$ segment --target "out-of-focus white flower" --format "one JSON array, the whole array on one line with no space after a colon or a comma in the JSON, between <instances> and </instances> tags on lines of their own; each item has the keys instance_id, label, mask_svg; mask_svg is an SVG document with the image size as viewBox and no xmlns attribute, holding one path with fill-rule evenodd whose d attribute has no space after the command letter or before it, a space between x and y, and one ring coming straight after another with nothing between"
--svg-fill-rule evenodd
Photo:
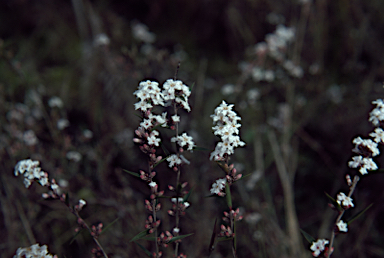
<instances>
[{"instance_id":1,"label":"out-of-focus white flower","mask_svg":"<svg viewBox=\"0 0 384 258\"><path fill-rule=\"evenodd\" d=\"M87 129L86 128L83 132L83 136L88 139L94 138L93 137L93 132L91 130Z\"/></svg>"},{"instance_id":2,"label":"out-of-focus white flower","mask_svg":"<svg viewBox=\"0 0 384 258\"><path fill-rule=\"evenodd\" d=\"M33 146L37 144L38 140L34 132L35 131L30 130L23 132L23 140L27 146Z\"/></svg>"},{"instance_id":3,"label":"out-of-focus white flower","mask_svg":"<svg viewBox=\"0 0 384 258\"><path fill-rule=\"evenodd\" d=\"M56 107L58 108L62 108L63 106L63 100L62 102L61 98L55 96L51 98L50 98L48 102L48 105L52 108Z\"/></svg>"},{"instance_id":4,"label":"out-of-focus white flower","mask_svg":"<svg viewBox=\"0 0 384 258\"><path fill-rule=\"evenodd\" d=\"M146 25L136 21L134 22L133 22L131 26L132 30L133 37L138 40L147 43L152 43L155 41L156 37L156 35L148 30L148 28Z\"/></svg>"},{"instance_id":5,"label":"out-of-focus white flower","mask_svg":"<svg viewBox=\"0 0 384 258\"><path fill-rule=\"evenodd\" d=\"M110 44L110 40L108 36L104 33L100 33L95 36L93 44L96 46L105 46Z\"/></svg>"},{"instance_id":6,"label":"out-of-focus white flower","mask_svg":"<svg viewBox=\"0 0 384 258\"><path fill-rule=\"evenodd\" d=\"M223 95L230 95L234 93L235 91L235 86L232 84L225 84L223 87L222 85L221 92Z\"/></svg>"},{"instance_id":7,"label":"out-of-focus white flower","mask_svg":"<svg viewBox=\"0 0 384 258\"><path fill-rule=\"evenodd\" d=\"M18 248L15 255L14 254L13 258L57 258L56 254L54 257L52 254L49 254L48 249L46 245L44 245L40 247L39 244L35 244L31 246L24 248Z\"/></svg>"},{"instance_id":8,"label":"out-of-focus white flower","mask_svg":"<svg viewBox=\"0 0 384 258\"><path fill-rule=\"evenodd\" d=\"M79 162L82 158L82 156L79 152L75 151L68 151L66 155L66 157L67 159L75 162Z\"/></svg>"},{"instance_id":9,"label":"out-of-focus white flower","mask_svg":"<svg viewBox=\"0 0 384 258\"><path fill-rule=\"evenodd\" d=\"M152 180L149 184L150 187L153 188L157 186L157 183L153 181Z\"/></svg>"},{"instance_id":10,"label":"out-of-focus white flower","mask_svg":"<svg viewBox=\"0 0 384 258\"><path fill-rule=\"evenodd\" d=\"M341 220L336 224L337 226L339 231L342 232L347 232L348 230L347 223L343 222L343 220Z\"/></svg>"},{"instance_id":11,"label":"out-of-focus white flower","mask_svg":"<svg viewBox=\"0 0 384 258\"><path fill-rule=\"evenodd\" d=\"M325 239L319 239L315 242L313 242L310 248L313 252L314 253L312 253L314 257L318 257L325 249L325 245L329 243L329 241Z\"/></svg>"},{"instance_id":12,"label":"out-of-focus white flower","mask_svg":"<svg viewBox=\"0 0 384 258\"><path fill-rule=\"evenodd\" d=\"M68 120L66 119L59 119L57 122L57 126L59 130L63 130L64 128L69 127L70 124Z\"/></svg>"}]
</instances>

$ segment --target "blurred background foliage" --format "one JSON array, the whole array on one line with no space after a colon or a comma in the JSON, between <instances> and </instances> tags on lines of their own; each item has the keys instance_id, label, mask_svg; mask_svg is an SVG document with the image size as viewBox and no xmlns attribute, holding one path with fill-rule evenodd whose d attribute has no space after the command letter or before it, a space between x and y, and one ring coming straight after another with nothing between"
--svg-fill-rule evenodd
<instances>
[{"instance_id":1,"label":"blurred background foliage","mask_svg":"<svg viewBox=\"0 0 384 258\"><path fill-rule=\"evenodd\" d=\"M347 173L357 173L346 167L353 147L351 140L358 135L366 137L373 127L367 120L372 100L383 97L384 63L384 34L384 1L343 0L285 1L259 0L209 0L179 1L173 0L113 1L65 0L61 1L3 0L0 4L0 120L1 189L0 257L11 257L19 246L29 246L37 242L48 245L51 252L61 257L91 257L92 241L86 233L80 235L71 243L76 225L75 217L59 202L50 202L40 198L45 189L36 184L25 190L20 178L13 177L13 167L19 160L29 158L41 161L41 167L69 191L73 202L83 197L88 203L82 214L90 224L102 223L106 225L119 218L99 239L111 257L144 257L144 252L129 240L142 230L147 216L143 202L149 195L149 186L126 173L122 169L138 172L146 167L146 158L132 142L133 132L140 122L132 104L136 102L133 93L141 80L150 79L161 82L174 77L177 65L182 62L177 77L192 88L191 101L192 112L182 115L181 129L190 133L199 147L213 149L217 139L211 132L212 123L209 116L222 99L235 104L235 109L242 118L241 136L248 146L236 151L233 160L244 175L251 174L234 185L234 206L240 208L245 219L237 225L238 257L310 257L309 244L300 236L300 243L295 242L299 226L316 238L329 238L337 214L328 207L324 191L334 196L340 191L349 191L344 179ZM189 200L191 204L181 222L181 234L195 233L182 241L181 251L189 257L206 257L215 218L221 218L226 202L219 198L207 198L211 184L223 175L218 166L208 160L209 151L196 151L187 157L192 165L183 167L182 180L188 182L193 191ZM363 216L350 225L348 234L336 236L334 257L384 257L383 239L383 174L373 174L362 178L353 197L357 209L346 212L346 219L373 202L373 207ZM290 60L303 73L298 76L289 75L281 59L259 56L254 47L277 29L278 23L295 29L294 40L285 46L283 59ZM177 176L162 163L157 169L160 188L164 189ZM164 200L161 230L171 230L174 222L165 212L172 205ZM211 257L231 257L230 248L221 241ZM135 25L147 25L149 38L145 39L135 36ZM273 72L274 80L261 80L257 78L258 67ZM62 100L64 106L53 106L48 103L55 95ZM278 166L285 168L289 178L284 181ZM152 242L141 241L142 245L153 251ZM382 157L375 159L380 166ZM75 157L67 154L74 150Z\"/></svg>"}]
</instances>

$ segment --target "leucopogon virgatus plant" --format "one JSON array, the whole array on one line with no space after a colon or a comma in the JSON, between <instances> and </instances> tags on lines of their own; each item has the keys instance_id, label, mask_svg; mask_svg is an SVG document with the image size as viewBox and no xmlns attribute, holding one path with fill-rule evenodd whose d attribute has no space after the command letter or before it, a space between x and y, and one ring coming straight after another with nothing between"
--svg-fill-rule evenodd
<instances>
[{"instance_id":1,"label":"leucopogon virgatus plant","mask_svg":"<svg viewBox=\"0 0 384 258\"><path fill-rule=\"evenodd\" d=\"M337 211L337 216L333 228L330 239L315 239L307 233L303 231L302 232L307 240L311 243L310 248L314 257L323 257L330 258L334 250L334 243L336 235L341 234L345 234L349 231L348 227L351 223L369 209L372 205L370 205L363 210L347 220L343 218L345 211L355 207L352 196L361 177L357 174L352 179L350 175L346 175L346 181L349 188L348 193L340 192L336 195L336 199L335 199L329 195L326 196L330 199L330 206ZM379 147L378 149L379 144L384 144L384 130L381 128L384 124L384 102L381 98L371 102L377 106L370 112L369 121L376 127L373 132L369 133L370 139L366 139L359 137L354 138L352 142L355 146L352 150L355 154L348 163L349 168L357 169L361 176L367 175L370 171L374 171L379 169L373 158L380 154Z\"/></svg>"},{"instance_id":2,"label":"leucopogon virgatus plant","mask_svg":"<svg viewBox=\"0 0 384 258\"><path fill-rule=\"evenodd\" d=\"M94 225L90 227L81 216L80 212L86 204L86 200L80 199L76 205L71 205L68 194L63 192L59 185L57 184L55 179L50 179L47 172L43 171L40 166L40 162L29 159L25 160L22 160L17 163L14 170L14 175L17 176L22 175L24 178L24 184L26 188L29 188L33 182L37 182L41 185L48 188L48 192L42 194L43 199L59 200L66 205L70 212L76 216L78 227L74 230L78 232L82 229L86 229L93 239L97 247L91 250L95 257L102 257L107 258L108 256L98 240L98 238L102 231L103 225L101 222L96 226ZM48 255L47 246L41 246L41 248L38 243L26 248L19 248L16 252L14 258L21 257L30 257L49 258L53 256L49 254Z\"/></svg>"},{"instance_id":3,"label":"leucopogon virgatus plant","mask_svg":"<svg viewBox=\"0 0 384 258\"><path fill-rule=\"evenodd\" d=\"M158 82L148 80L140 82L138 90L133 93L140 100L134 105L136 110L140 110L142 115L142 121L136 131L134 141L138 144L141 151L148 155L148 171L142 170L138 173L125 171L147 182L150 189L150 200L145 200L145 207L150 214L146 221L145 230L139 233L131 240L140 246L149 257L161 257L163 252L160 248L165 248L174 242L174 257L182 258L187 256L179 252L179 247L182 239L193 234L181 234L182 229L180 219L185 214L185 210L190 206L188 199L191 191L186 190L188 182L181 182L182 172L181 167L191 162L183 155L185 151L193 151L196 146L192 137L185 132L179 133L180 116L178 111L183 109L189 112L192 111L187 101L191 91L183 82L175 79L167 79L160 89ZM233 165L229 165L229 155L233 154L235 147L244 146L245 143L240 140L239 136L240 118L232 109L233 105L229 105L223 101L221 105L215 109L215 113L212 117L215 125L213 128L214 134L220 136L222 141L218 143L215 149L211 154L210 159L216 161L226 172L226 176L212 185L211 191L213 195L223 196L227 194L228 203L232 202L229 187L236 181L241 178L241 174L237 174L236 170ZM164 190L159 190L159 186L155 179L156 174L155 167L164 161L168 161L168 167L176 173L176 183L168 185L168 190L173 192L172 196L164 196ZM229 226L221 226L222 231L218 235L215 230L211 246L215 245L213 240L218 236L230 239L235 239L235 221L240 220L239 209L233 210L231 203L229 212L224 212L224 220L228 222ZM161 221L157 218L162 206L159 198L171 200L172 208L167 213L175 218L173 228L159 234ZM174 136L168 140L176 145L174 153L169 153L164 157L158 154L160 147L165 148L162 142L164 138L160 138L159 128L166 128L174 131ZM136 242L141 239L145 239L155 241L154 251L150 251ZM154 106L172 107L172 114L164 112L160 115L154 113ZM236 258L235 244L233 244L233 254ZM147 237L153 233L155 237Z\"/></svg>"}]
</instances>

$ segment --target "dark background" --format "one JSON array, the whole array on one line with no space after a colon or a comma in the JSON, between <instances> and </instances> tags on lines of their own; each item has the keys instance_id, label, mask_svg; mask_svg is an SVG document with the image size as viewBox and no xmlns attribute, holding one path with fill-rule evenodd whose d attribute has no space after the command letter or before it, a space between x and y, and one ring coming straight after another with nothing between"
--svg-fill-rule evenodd
<instances>
[{"instance_id":1,"label":"dark background","mask_svg":"<svg viewBox=\"0 0 384 258\"><path fill-rule=\"evenodd\" d=\"M146 157L132 141L133 131L141 123L133 106L136 101L133 94L141 80L150 79L163 83L168 77L173 79L179 60L181 64L177 77L193 88L190 100L192 111L182 115L181 130L193 135L198 146L211 150L219 139L211 133L212 123L209 116L222 99L235 104L235 109L242 118L241 138L247 143L246 147L236 150L231 160L244 167L242 174L260 174L246 177L233 186L233 205L240 208L245 219L237 225L238 257L294 257L287 226L284 202L286 195L280 180L268 133L275 134L286 167L292 179L291 184L299 227L316 238L329 238L337 213L328 207L324 191L335 197L339 191L349 192L344 178L347 173L354 175L358 172L348 168L347 163L352 156L352 139L359 135L366 137L374 128L368 121L372 101L383 96L384 65L383 61L384 2L379 0L365 1L360 0L312 1L303 4L296 1L248 0L221 1L217 0L173 1L51 1L5 0L0 2L0 118L1 192L0 249L1 257L11 257L18 247L26 247L37 242L48 245L50 251L61 257L92 257L93 240L84 231L71 244L77 219L58 201L45 201L40 196L46 190L36 183L26 190L21 179L13 176L13 168L19 160L29 158L41 161L41 166L52 178L67 180L72 203L83 197L88 203L82 215L90 225L102 222L106 226L117 218L120 219L98 238L111 257L145 257L144 252L130 240L144 228L146 214L144 200L149 198L150 190L145 183L122 170L138 171L146 168ZM180 250L189 257L206 257L215 218L221 223L222 212L228 209L221 198L207 198L211 184L223 175L219 167L209 160L209 151L195 151L187 156L192 165L183 167L182 180L188 182L193 191L189 200L191 206L181 221L181 234L195 233L181 242ZM362 216L349 225L349 233L336 236L334 257L384 257L383 240L383 174L371 173L361 179L353 196L355 207L345 214L346 221L373 202L372 207ZM295 41L286 48L286 57L302 67L305 73L300 79L285 75L271 82L255 81L238 67L243 61L260 66L260 61L252 51L254 45L265 40L266 35L275 31L276 25L267 20L271 13L276 14L282 24L296 28ZM144 53L145 44L132 36L132 23L142 22L157 36L149 55ZM176 175L163 164L158 167L157 179L161 189L176 180ZM283 120L282 129L274 128L269 121L278 116L281 103L288 107L290 115ZM174 220L165 213L171 203L164 199L161 231L172 230ZM228 242L219 242L212 257L232 257ZM39 140L36 145L27 146L18 134L32 129ZM51 109L47 103L52 96L59 96L65 104L62 109ZM271 58L261 64L267 69L281 71L281 64ZM302 237L302 247L297 247L301 257L311 257L308 242ZM255 105L248 104L248 90L257 88L260 95ZM109 45L95 46L95 37L104 32L110 39ZM71 125L60 132L54 125L59 118L67 118ZM84 157L78 162L69 161L66 156L67 151L77 151ZM24 104L21 120L12 120L9 115L12 110L20 110L20 103ZM225 96L220 89L226 84L235 84L235 93ZM84 129L92 130L93 138L88 140L81 136ZM172 257L173 246L163 250L163 257ZM141 240L140 244L153 251L153 242ZM375 160L380 167L383 159L379 155ZM172 133L164 131L170 138Z\"/></svg>"}]
</instances>

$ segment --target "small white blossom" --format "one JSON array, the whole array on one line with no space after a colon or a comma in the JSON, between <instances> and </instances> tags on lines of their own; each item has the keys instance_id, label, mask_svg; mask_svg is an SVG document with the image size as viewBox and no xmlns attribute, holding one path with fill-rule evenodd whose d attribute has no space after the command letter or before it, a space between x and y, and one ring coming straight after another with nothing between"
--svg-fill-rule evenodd
<instances>
[{"instance_id":1,"label":"small white blossom","mask_svg":"<svg viewBox=\"0 0 384 258\"><path fill-rule=\"evenodd\" d=\"M212 184L212 188L210 190L211 194L218 194L222 193L222 191L225 187L227 181L226 178L222 178L224 179L220 179L216 180L216 182Z\"/></svg>"},{"instance_id":2,"label":"small white blossom","mask_svg":"<svg viewBox=\"0 0 384 258\"><path fill-rule=\"evenodd\" d=\"M313 252L314 253L312 253L314 257L318 257L325 249L325 245L329 243L329 241L325 239L319 239L315 242L313 242L310 248Z\"/></svg>"},{"instance_id":3,"label":"small white blossom","mask_svg":"<svg viewBox=\"0 0 384 258\"><path fill-rule=\"evenodd\" d=\"M150 187L152 188L157 186L157 183L153 181L152 180L149 184Z\"/></svg>"},{"instance_id":4,"label":"small white blossom","mask_svg":"<svg viewBox=\"0 0 384 258\"><path fill-rule=\"evenodd\" d=\"M373 140L377 143L384 143L384 130L380 128L376 128L373 132L368 135L371 136L371 137L375 139Z\"/></svg>"},{"instance_id":5,"label":"small white blossom","mask_svg":"<svg viewBox=\"0 0 384 258\"><path fill-rule=\"evenodd\" d=\"M177 165L179 165L183 162L182 161L176 154L173 154L171 155L166 159L169 163L169 167L171 167L171 168Z\"/></svg>"},{"instance_id":6,"label":"small white blossom","mask_svg":"<svg viewBox=\"0 0 384 258\"><path fill-rule=\"evenodd\" d=\"M348 230L347 223L346 223L341 220L336 224L337 226L339 231L342 232L347 232Z\"/></svg>"},{"instance_id":7,"label":"small white blossom","mask_svg":"<svg viewBox=\"0 0 384 258\"><path fill-rule=\"evenodd\" d=\"M337 203L342 206L347 208L354 207L354 205L352 201L353 201L353 199L345 195L344 193L340 192L337 196Z\"/></svg>"},{"instance_id":8,"label":"small white blossom","mask_svg":"<svg viewBox=\"0 0 384 258\"><path fill-rule=\"evenodd\" d=\"M43 172L39 166L38 168L39 162L40 161L33 161L30 159L26 159L28 160L22 160L17 163L15 167L14 172L15 176L17 176L21 173L24 177L24 183L26 188L28 188L34 180L38 180L39 183L43 186L47 185L48 183L48 178L47 173Z\"/></svg>"},{"instance_id":9,"label":"small white blossom","mask_svg":"<svg viewBox=\"0 0 384 258\"><path fill-rule=\"evenodd\" d=\"M174 115L171 117L173 122L176 123L180 122L180 116L179 116L175 114L176 115Z\"/></svg>"}]
</instances>

